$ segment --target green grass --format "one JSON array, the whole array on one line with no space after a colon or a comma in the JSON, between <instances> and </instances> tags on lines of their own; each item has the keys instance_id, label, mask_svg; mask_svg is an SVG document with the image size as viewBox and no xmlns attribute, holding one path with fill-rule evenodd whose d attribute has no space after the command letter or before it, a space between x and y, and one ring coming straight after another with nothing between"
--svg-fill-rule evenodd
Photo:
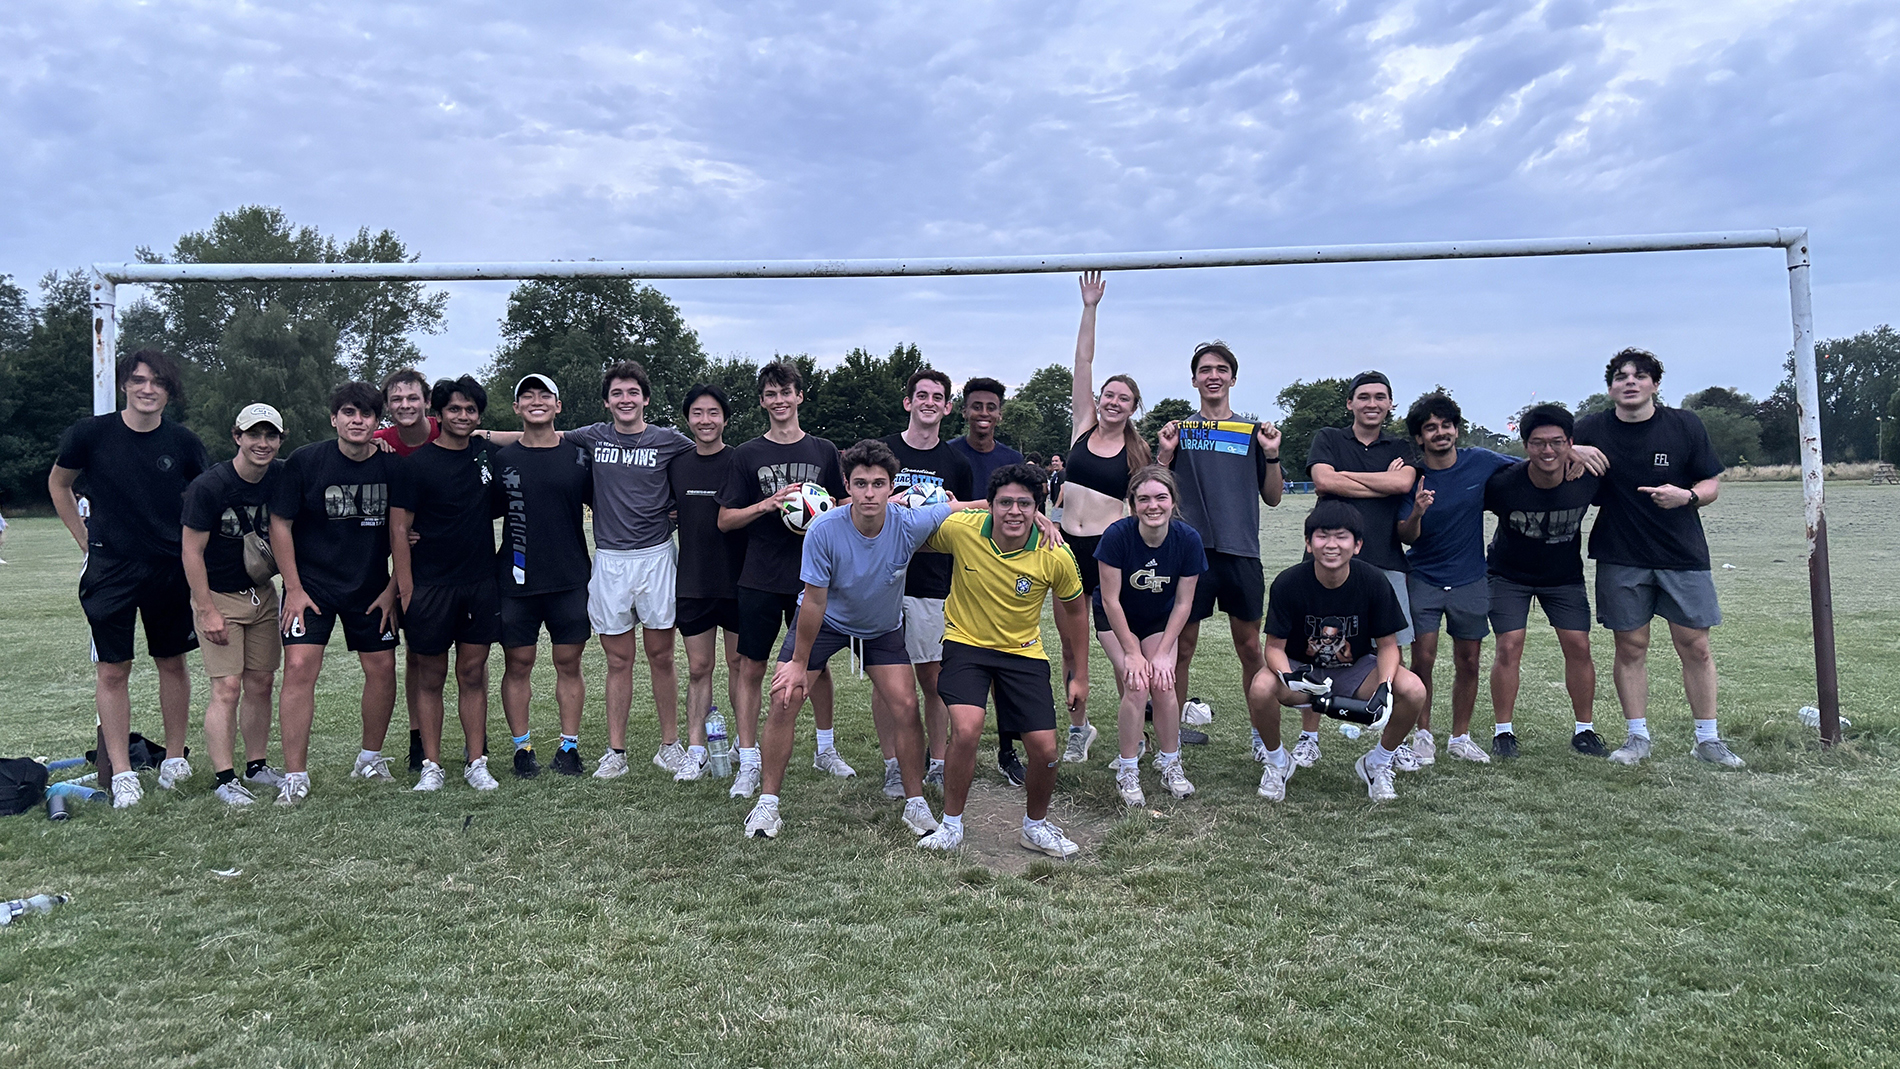
<instances>
[{"instance_id":1,"label":"green grass","mask_svg":"<svg viewBox=\"0 0 1900 1069\"><path fill-rule=\"evenodd\" d=\"M1526 756L1506 767L1439 766L1401 779L1399 803L1372 810L1348 765L1358 748L1328 731L1324 761L1294 779L1284 806L1257 800L1232 655L1205 657L1193 688L1215 704L1214 744L1186 758L1200 795L1122 816L1104 762L1062 768L1057 810L1088 847L1074 863L1023 862L1006 843L949 859L921 855L879 794L864 684L840 686L840 746L868 775L840 785L809 770L810 728L802 727L778 842L745 842L722 783L674 785L643 763L655 742L649 702L635 707L635 774L610 784L543 779L479 798L456 781L435 797L343 781L355 743L355 666L338 652L321 689L310 804L229 813L210 795L208 775L122 814L95 807L59 826L32 814L0 821L0 892L69 891L73 903L0 932L0 1066L96 1065L108 1057L142 1066L979 1064L983 1065L1768 1064L1863 1065L1897 1061L1900 837L1900 601L1890 527L1900 493L1843 484L1829 487L1847 745L1823 754L1793 715L1813 698L1798 485L1731 485L1707 516L1727 623L1715 632L1723 727L1751 767L1739 775L1697 765L1672 656L1658 648L1651 719L1659 756L1635 771L1572 757L1555 642L1533 630L1518 725ZM0 753L76 755L91 737L91 687L71 543L51 520L23 520L9 529L0 576ZM1265 519L1270 571L1292 560L1303 499ZM990 787L976 838L1003 842L1007 795ZM590 653L587 756L598 753L601 662ZM157 731L152 672L133 676L137 726ZM1600 718L1616 723L1606 643L1599 638ZM1096 655L1096 720L1109 736L1111 685ZM552 700L537 697L536 732L553 734Z\"/></svg>"}]
</instances>

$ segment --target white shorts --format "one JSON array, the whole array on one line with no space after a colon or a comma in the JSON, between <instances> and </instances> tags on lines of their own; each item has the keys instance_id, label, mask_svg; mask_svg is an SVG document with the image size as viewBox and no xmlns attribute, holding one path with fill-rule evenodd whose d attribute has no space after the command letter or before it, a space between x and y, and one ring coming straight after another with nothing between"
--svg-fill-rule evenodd
<instances>
[{"instance_id":1,"label":"white shorts","mask_svg":"<svg viewBox=\"0 0 1900 1069\"><path fill-rule=\"evenodd\" d=\"M911 664L940 663L943 656L943 645L946 629L945 600L904 596L903 601L903 625L905 649Z\"/></svg>"},{"instance_id":2,"label":"white shorts","mask_svg":"<svg viewBox=\"0 0 1900 1069\"><path fill-rule=\"evenodd\" d=\"M618 635L630 632L637 625L651 629L670 629L675 626L677 561L677 549L671 540L656 546L634 551L597 550L588 587L587 610L594 632L603 635Z\"/></svg>"}]
</instances>

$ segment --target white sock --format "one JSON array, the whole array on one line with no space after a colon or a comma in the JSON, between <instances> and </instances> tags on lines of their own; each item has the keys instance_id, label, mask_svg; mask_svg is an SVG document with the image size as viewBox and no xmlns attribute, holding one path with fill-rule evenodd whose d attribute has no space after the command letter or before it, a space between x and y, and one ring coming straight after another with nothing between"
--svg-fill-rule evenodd
<instances>
[{"instance_id":1,"label":"white sock","mask_svg":"<svg viewBox=\"0 0 1900 1069\"><path fill-rule=\"evenodd\" d=\"M1579 735L1587 731L1592 731L1594 727L1593 723L1589 723L1580 721L1575 721L1573 727L1573 735Z\"/></svg>"},{"instance_id":2,"label":"white sock","mask_svg":"<svg viewBox=\"0 0 1900 1069\"><path fill-rule=\"evenodd\" d=\"M929 761L929 767L932 769L936 769L944 767L945 763L944 759L931 758Z\"/></svg>"},{"instance_id":3,"label":"white sock","mask_svg":"<svg viewBox=\"0 0 1900 1069\"><path fill-rule=\"evenodd\" d=\"M742 748L738 750L741 768L761 768L762 760L760 748Z\"/></svg>"},{"instance_id":4,"label":"white sock","mask_svg":"<svg viewBox=\"0 0 1900 1069\"><path fill-rule=\"evenodd\" d=\"M913 796L906 798L906 808L911 805L925 802L924 796Z\"/></svg>"},{"instance_id":5,"label":"white sock","mask_svg":"<svg viewBox=\"0 0 1900 1069\"><path fill-rule=\"evenodd\" d=\"M779 796L775 794L769 794L761 793L759 796L759 804L771 808L776 808L779 803Z\"/></svg>"},{"instance_id":6,"label":"white sock","mask_svg":"<svg viewBox=\"0 0 1900 1069\"><path fill-rule=\"evenodd\" d=\"M961 815L952 815L946 814L941 817L940 825L945 829L961 835L963 829L963 823Z\"/></svg>"},{"instance_id":7,"label":"white sock","mask_svg":"<svg viewBox=\"0 0 1900 1069\"><path fill-rule=\"evenodd\" d=\"M1180 753L1178 749L1176 751L1159 753L1157 756L1158 763L1164 766L1180 762Z\"/></svg>"},{"instance_id":8,"label":"white sock","mask_svg":"<svg viewBox=\"0 0 1900 1069\"><path fill-rule=\"evenodd\" d=\"M1366 760L1366 764L1369 769L1380 769L1390 765L1395 755L1395 751L1388 749L1381 743L1368 753Z\"/></svg>"},{"instance_id":9,"label":"white sock","mask_svg":"<svg viewBox=\"0 0 1900 1069\"><path fill-rule=\"evenodd\" d=\"M1282 745L1267 753L1267 760L1283 770L1290 764L1290 757Z\"/></svg>"},{"instance_id":10,"label":"white sock","mask_svg":"<svg viewBox=\"0 0 1900 1069\"><path fill-rule=\"evenodd\" d=\"M1626 720L1626 726L1629 736L1649 738L1650 736L1647 726L1646 718L1635 718Z\"/></svg>"},{"instance_id":11,"label":"white sock","mask_svg":"<svg viewBox=\"0 0 1900 1069\"><path fill-rule=\"evenodd\" d=\"M359 753L357 760L358 764L368 761L378 759L381 755L380 751L363 749Z\"/></svg>"},{"instance_id":12,"label":"white sock","mask_svg":"<svg viewBox=\"0 0 1900 1069\"><path fill-rule=\"evenodd\" d=\"M1318 731L1308 731L1302 730L1299 735L1300 740L1305 740L1309 739L1317 742L1319 738Z\"/></svg>"},{"instance_id":13,"label":"white sock","mask_svg":"<svg viewBox=\"0 0 1900 1069\"><path fill-rule=\"evenodd\" d=\"M1513 733L1513 725L1511 721L1502 721L1496 723L1494 730L1494 737L1500 735Z\"/></svg>"},{"instance_id":14,"label":"white sock","mask_svg":"<svg viewBox=\"0 0 1900 1069\"><path fill-rule=\"evenodd\" d=\"M1472 741L1471 737L1469 733L1459 735L1448 738L1448 745L1454 742L1463 741L1468 743Z\"/></svg>"},{"instance_id":15,"label":"white sock","mask_svg":"<svg viewBox=\"0 0 1900 1069\"><path fill-rule=\"evenodd\" d=\"M1023 819L1022 826L1025 831L1038 827L1046 823L1046 818L1042 819L1032 819L1025 816Z\"/></svg>"},{"instance_id":16,"label":"white sock","mask_svg":"<svg viewBox=\"0 0 1900 1069\"><path fill-rule=\"evenodd\" d=\"M708 752L706 746L695 745L688 748L689 755L697 761L702 763L705 761Z\"/></svg>"},{"instance_id":17,"label":"white sock","mask_svg":"<svg viewBox=\"0 0 1900 1069\"><path fill-rule=\"evenodd\" d=\"M835 749L834 736L834 730L830 729L816 729L817 750L823 751Z\"/></svg>"},{"instance_id":18,"label":"white sock","mask_svg":"<svg viewBox=\"0 0 1900 1069\"><path fill-rule=\"evenodd\" d=\"M1715 741L1719 738L1716 718L1694 720L1696 741L1699 742Z\"/></svg>"}]
</instances>

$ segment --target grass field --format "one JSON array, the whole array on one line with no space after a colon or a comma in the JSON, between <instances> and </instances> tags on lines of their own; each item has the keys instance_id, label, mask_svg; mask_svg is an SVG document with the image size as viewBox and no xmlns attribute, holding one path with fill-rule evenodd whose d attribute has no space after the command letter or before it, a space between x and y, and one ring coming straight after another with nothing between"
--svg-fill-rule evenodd
<instances>
[{"instance_id":1,"label":"grass field","mask_svg":"<svg viewBox=\"0 0 1900 1069\"><path fill-rule=\"evenodd\" d=\"M1893 1065L1900 1007L1900 593L1893 528L1900 491L1839 484L1829 486L1847 745L1823 754L1793 714L1814 699L1797 484L1731 485L1707 516L1727 622L1715 632L1723 729L1751 768L1728 774L1689 759L1690 724L1672 657L1659 645L1651 717L1658 757L1635 771L1572 756L1555 642L1533 630L1517 724L1526 755L1508 766L1439 765L1400 780L1400 802L1373 810L1349 767L1360 746L1329 732L1321 765L1294 778L1283 806L1258 800L1232 654L1203 657L1193 687L1215 705L1214 744L1186 756L1198 796L1122 815L1105 760L1062 768L1057 811L1086 847L1073 863L1034 861L980 845L953 859L922 855L879 793L864 683L840 686L840 746L866 775L841 784L810 770L810 727L802 727L777 842L746 842L722 781L677 786L643 761L656 742L648 703L635 705L634 774L619 781L512 780L481 798L458 781L432 797L344 782L355 743L355 666L336 651L321 691L309 805L228 813L199 778L121 814L96 806L63 825L30 814L0 821L0 892L68 891L73 902L0 932L0 1066L675 1065L979 1064L984 1065ZM92 735L91 671L75 596L76 552L53 520L25 520L8 530L0 576L0 754L77 755ZM1291 562L1306 498L1265 518L1269 572ZM135 726L157 733L153 672L134 673ZM1598 639L1599 717L1620 742L1605 641ZM589 654L588 759L600 752L598 650ZM1096 722L1112 735L1112 686L1096 654ZM537 680L536 731L552 739L551 678ZM992 784L972 809L1001 814L1014 799Z\"/></svg>"}]
</instances>

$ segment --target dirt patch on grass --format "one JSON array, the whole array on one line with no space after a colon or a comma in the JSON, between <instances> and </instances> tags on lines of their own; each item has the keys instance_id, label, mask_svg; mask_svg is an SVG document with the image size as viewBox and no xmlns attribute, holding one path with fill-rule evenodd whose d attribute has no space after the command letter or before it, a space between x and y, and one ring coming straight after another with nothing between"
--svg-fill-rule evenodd
<instances>
[{"instance_id":1,"label":"dirt patch on grass","mask_svg":"<svg viewBox=\"0 0 1900 1069\"><path fill-rule=\"evenodd\" d=\"M1024 811L1024 790L979 775L971 789L964 813L965 837L961 853L964 860L999 873L1022 875L1036 860L1059 861L1042 853L1021 847L1019 839ZM1059 788L1052 800L1049 817L1082 851L1070 860L1086 860L1094 855L1096 847L1115 819L1085 806Z\"/></svg>"}]
</instances>

